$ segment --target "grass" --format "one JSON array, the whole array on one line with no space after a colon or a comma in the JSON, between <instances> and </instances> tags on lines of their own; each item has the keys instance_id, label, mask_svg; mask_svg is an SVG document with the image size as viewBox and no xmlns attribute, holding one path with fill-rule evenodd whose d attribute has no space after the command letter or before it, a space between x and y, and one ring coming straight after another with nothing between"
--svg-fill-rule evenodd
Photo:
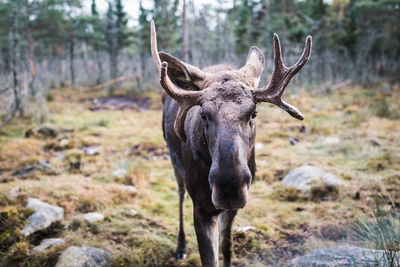
<instances>
[{"instance_id":1,"label":"grass","mask_svg":"<svg viewBox=\"0 0 400 267\"><path fill-rule=\"evenodd\" d=\"M400 266L400 215L397 208L393 208L389 210L382 210L382 204L377 200L376 208L374 210L372 219L370 218L365 218L359 219L357 223L352 228L352 236L365 246L369 248L382 250L383 252L385 262L378 258L376 260L376 264L391 267L395 267Z\"/></svg>"},{"instance_id":2,"label":"grass","mask_svg":"<svg viewBox=\"0 0 400 267\"><path fill-rule=\"evenodd\" d=\"M35 125L28 119L15 119L0 129L0 180L9 176L14 169L30 162L44 159L57 168L56 175L39 174L33 179L5 179L0 188L0 223L11 222L4 227L0 227L0 266L52 266L65 246L78 245L95 246L109 251L114 257L112 266L201 266L194 231L190 196L185 201L185 226L187 234L188 259L178 262L174 260L178 227L178 200L175 180L162 135L161 125L160 94L146 92L141 95L150 99L150 110L109 110L89 111L90 104L84 99L103 96L98 92L88 92L85 88L71 89L53 89L48 107L51 113L49 124L62 129L74 129L63 134L70 145L61 148L59 138L24 138L24 132ZM250 190L249 201L245 209L240 211L235 223L236 227L252 225L257 228L244 233L234 231L234 264L248 266L283 265L292 257L309 252L316 241L319 247L335 245L341 241L329 236L329 230L311 240L310 233L346 226L362 217L372 216L371 206L375 198L381 198L385 210L400 203L400 181L398 177L400 162L400 124L396 112L400 98L400 92L395 90L390 97L381 95L376 90L353 87L327 95L321 95L304 93L301 97L293 99L286 95L287 101L296 106L305 114L306 121L294 120L282 110L267 104L259 105L257 142L264 145L256 150L257 176ZM65 208L65 218L61 222L61 232L54 230L68 244L36 255L30 253L36 242L19 234L30 212L24 208L27 195ZM307 164L317 166L338 176L344 184L328 198L320 198L321 188L315 188L314 197L303 197L297 191L280 187L280 180L292 169ZM105 214L105 220L92 224L85 223L81 214L92 211ZM99 146L99 155L88 156L82 151L84 146ZM134 185L138 190L137 195L121 191L120 185ZM18 186L22 193L18 200L8 197L9 190ZM297 138L300 142L292 147L289 138ZM124 175L116 177L114 171L124 169ZM381 105L383 96L389 113ZM338 138L340 143L332 143L329 139ZM379 145L370 140L379 140Z\"/></svg>"}]
</instances>

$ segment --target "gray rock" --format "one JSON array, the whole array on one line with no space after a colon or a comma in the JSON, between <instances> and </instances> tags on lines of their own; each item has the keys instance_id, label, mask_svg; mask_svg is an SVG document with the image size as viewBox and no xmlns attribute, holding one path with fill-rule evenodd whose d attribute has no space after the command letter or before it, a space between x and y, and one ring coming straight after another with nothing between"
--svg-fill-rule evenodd
<instances>
[{"instance_id":1,"label":"gray rock","mask_svg":"<svg viewBox=\"0 0 400 267\"><path fill-rule=\"evenodd\" d=\"M84 147L83 148L84 154L88 156L90 156L99 155L100 153L100 147L98 146L86 146Z\"/></svg>"},{"instance_id":2,"label":"gray rock","mask_svg":"<svg viewBox=\"0 0 400 267\"><path fill-rule=\"evenodd\" d=\"M257 150L257 151L262 149L264 146L262 143L258 142L256 142L254 148L255 146L255 150Z\"/></svg>"},{"instance_id":3,"label":"gray rock","mask_svg":"<svg viewBox=\"0 0 400 267\"><path fill-rule=\"evenodd\" d=\"M38 160L37 162L33 164L29 164L15 170L12 174L13 176L17 176L20 178L25 178L37 171L41 171L46 173L51 174L55 173L55 168L50 164L42 160Z\"/></svg>"},{"instance_id":4,"label":"gray rock","mask_svg":"<svg viewBox=\"0 0 400 267\"><path fill-rule=\"evenodd\" d=\"M84 247L86 246L80 247L72 246L65 250L60 256L56 265L56 267L102 267L111 266L108 260L112 258L112 255L105 251L101 249L90 247Z\"/></svg>"},{"instance_id":5,"label":"gray rock","mask_svg":"<svg viewBox=\"0 0 400 267\"><path fill-rule=\"evenodd\" d=\"M338 144L341 142L340 138L335 136L328 136L330 137L326 137L323 141L323 144L329 145L333 145Z\"/></svg>"},{"instance_id":6,"label":"gray rock","mask_svg":"<svg viewBox=\"0 0 400 267\"><path fill-rule=\"evenodd\" d=\"M113 171L112 176L118 178L124 178L126 176L127 172L128 171L122 168L120 169L116 169L118 170Z\"/></svg>"},{"instance_id":7,"label":"gray rock","mask_svg":"<svg viewBox=\"0 0 400 267\"><path fill-rule=\"evenodd\" d=\"M287 175L282 179L281 184L285 187L298 189L304 193L308 193L311 189L314 184L323 184L327 186L333 187L337 187L341 185L341 181L334 175L330 173L327 173L320 169L314 166L304 165L293 170Z\"/></svg>"},{"instance_id":8,"label":"gray rock","mask_svg":"<svg viewBox=\"0 0 400 267\"><path fill-rule=\"evenodd\" d=\"M83 215L83 219L88 222L90 223L94 223L94 222L103 220L104 219L104 215L103 215L99 213L93 212L89 212L91 213L87 213Z\"/></svg>"},{"instance_id":9,"label":"gray rock","mask_svg":"<svg viewBox=\"0 0 400 267\"><path fill-rule=\"evenodd\" d=\"M48 137L49 137L53 138L57 136L57 134L59 131L58 129L52 126L46 125L41 125L37 127L30 129L27 132L26 130L25 137L37 136Z\"/></svg>"},{"instance_id":10,"label":"gray rock","mask_svg":"<svg viewBox=\"0 0 400 267\"><path fill-rule=\"evenodd\" d=\"M293 259L288 265L288 267L299 267L303 266L312 267L316 266L321 267L335 267L339 266L344 267L366 267L385 266L389 266L387 261L382 250L375 250L363 248L352 246L340 246L324 249L319 249L311 251L309 254Z\"/></svg>"},{"instance_id":11,"label":"gray rock","mask_svg":"<svg viewBox=\"0 0 400 267\"><path fill-rule=\"evenodd\" d=\"M367 140L371 145L378 147L380 147L382 142L381 141L379 138L375 137L371 138Z\"/></svg>"},{"instance_id":12,"label":"gray rock","mask_svg":"<svg viewBox=\"0 0 400 267\"><path fill-rule=\"evenodd\" d=\"M136 187L132 186L122 185L118 187L120 188L119 189L122 191L128 192L132 194L136 194L137 192L137 191Z\"/></svg>"},{"instance_id":13,"label":"gray rock","mask_svg":"<svg viewBox=\"0 0 400 267\"><path fill-rule=\"evenodd\" d=\"M26 207L34 210L36 212L28 218L28 224L23 228L22 232L26 237L33 233L37 231L42 230L46 228L56 221L63 219L64 213L63 208L51 205L47 203L43 202L38 199L34 198L28 198Z\"/></svg>"},{"instance_id":14,"label":"gray rock","mask_svg":"<svg viewBox=\"0 0 400 267\"><path fill-rule=\"evenodd\" d=\"M55 246L65 244L65 242L63 239L57 238L49 238L47 239L43 239L41 243L37 246L32 249L34 251L43 251Z\"/></svg>"},{"instance_id":15,"label":"gray rock","mask_svg":"<svg viewBox=\"0 0 400 267\"><path fill-rule=\"evenodd\" d=\"M10 198L14 199L18 198L21 193L21 191L19 187L14 187L9 190L8 194Z\"/></svg>"}]
</instances>

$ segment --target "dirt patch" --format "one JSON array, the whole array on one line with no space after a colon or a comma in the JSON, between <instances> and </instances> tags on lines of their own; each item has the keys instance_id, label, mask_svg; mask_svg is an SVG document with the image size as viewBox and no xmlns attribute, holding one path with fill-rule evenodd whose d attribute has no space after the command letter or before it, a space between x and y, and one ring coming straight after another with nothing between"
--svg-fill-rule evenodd
<instances>
[{"instance_id":1,"label":"dirt patch","mask_svg":"<svg viewBox=\"0 0 400 267\"><path fill-rule=\"evenodd\" d=\"M167 146L162 146L148 142L145 142L132 146L129 152L129 155L139 156L144 158L147 159L152 159L159 158L168 159L168 151L166 147Z\"/></svg>"},{"instance_id":2,"label":"dirt patch","mask_svg":"<svg viewBox=\"0 0 400 267\"><path fill-rule=\"evenodd\" d=\"M148 110L150 107L150 98L146 97L135 96L121 95L114 95L100 98L92 98L88 100L84 100L91 103L89 110L93 111L102 110L137 110L135 111L144 110Z\"/></svg>"}]
</instances>

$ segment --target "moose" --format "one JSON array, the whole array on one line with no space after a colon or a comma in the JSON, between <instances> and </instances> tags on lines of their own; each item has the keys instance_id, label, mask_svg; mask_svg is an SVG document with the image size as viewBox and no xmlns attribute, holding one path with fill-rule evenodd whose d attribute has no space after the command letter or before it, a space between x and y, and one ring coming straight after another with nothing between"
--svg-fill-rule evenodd
<instances>
[{"instance_id":1,"label":"moose","mask_svg":"<svg viewBox=\"0 0 400 267\"><path fill-rule=\"evenodd\" d=\"M257 118L256 104L266 102L277 105L295 118L303 120L303 115L298 109L282 100L282 94L293 76L303 67L311 56L312 36L307 37L302 55L295 65L287 67L282 60L281 44L278 35L274 34L274 69L270 82L264 87L258 88L265 61L264 56L260 49L254 46L250 48L245 65L238 70L226 65L218 65L200 69L163 52L158 52L155 26L152 20L151 25L151 52L160 76L160 83L164 90L162 96L163 108L162 127L178 186L179 204L179 232L176 259L186 258L186 246L183 216L183 201L187 190L193 201L194 223L202 265L208 267L219 266L218 254L220 238L224 266L231 266L232 244L231 234L233 222L238 210L247 204L249 187L254 179L256 170L254 145L256 136Z\"/></svg>"}]
</instances>

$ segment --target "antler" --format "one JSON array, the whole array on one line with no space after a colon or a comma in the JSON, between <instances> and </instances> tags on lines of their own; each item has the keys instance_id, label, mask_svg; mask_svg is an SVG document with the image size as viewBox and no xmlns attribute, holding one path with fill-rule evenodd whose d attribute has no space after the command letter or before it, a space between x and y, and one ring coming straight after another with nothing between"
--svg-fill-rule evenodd
<instances>
[{"instance_id":1,"label":"antler","mask_svg":"<svg viewBox=\"0 0 400 267\"><path fill-rule=\"evenodd\" d=\"M267 86L253 91L254 99L258 102L268 102L276 105L280 107L286 111L292 116L302 121L304 118L303 114L295 107L283 101L281 97L286 87L290 81L293 76L303 67L308 60L311 54L312 42L312 37L308 36L306 40L305 47L303 51L302 55L298 61L293 65L289 67L285 66L282 57L280 40L277 34L274 34L274 70L270 81Z\"/></svg>"},{"instance_id":2,"label":"antler","mask_svg":"<svg viewBox=\"0 0 400 267\"><path fill-rule=\"evenodd\" d=\"M161 61L158 53L157 44L156 30L155 27L153 19L151 22L151 52L157 68L160 73L161 67Z\"/></svg>"},{"instance_id":3,"label":"antler","mask_svg":"<svg viewBox=\"0 0 400 267\"><path fill-rule=\"evenodd\" d=\"M155 26L153 21L151 21L151 49L154 60L157 68L160 72L160 83L168 95L179 103L179 109L175 121L174 125L174 129L177 135L184 143L187 139L184 128L184 123L187 113L191 107L201 104L203 96L203 91L189 91L183 90L175 85L171 80L168 75L168 63L164 61L161 63L157 47L156 33Z\"/></svg>"}]
</instances>

